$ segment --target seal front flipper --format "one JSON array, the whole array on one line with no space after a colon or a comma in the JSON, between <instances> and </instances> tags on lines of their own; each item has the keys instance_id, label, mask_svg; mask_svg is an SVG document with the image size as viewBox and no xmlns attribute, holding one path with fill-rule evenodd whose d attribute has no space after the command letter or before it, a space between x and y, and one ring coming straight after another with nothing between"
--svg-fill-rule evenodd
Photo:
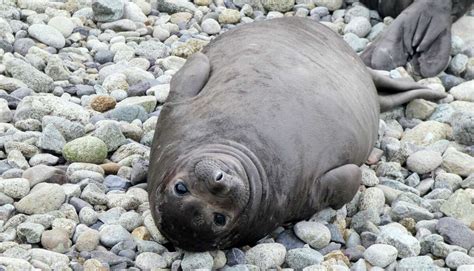
<instances>
[{"instance_id":1,"label":"seal front flipper","mask_svg":"<svg viewBox=\"0 0 474 271\"><path fill-rule=\"evenodd\" d=\"M331 170L325 173L320 179L319 193L322 206L328 206L336 210L341 208L345 204L352 200L360 186L362 177L360 168L354 164L347 164Z\"/></svg>"},{"instance_id":2,"label":"seal front flipper","mask_svg":"<svg viewBox=\"0 0 474 271\"><path fill-rule=\"evenodd\" d=\"M200 52L197 52L187 59L186 63L183 66L173 77L170 84L170 92L169 96L165 102L177 102L198 95L207 82L209 77L211 68L209 60L207 56Z\"/></svg>"},{"instance_id":3,"label":"seal front flipper","mask_svg":"<svg viewBox=\"0 0 474 271\"><path fill-rule=\"evenodd\" d=\"M410 61L415 66L415 70L425 77L431 77L442 71L446 66L449 55L449 51L444 50L450 43L450 38L446 32L450 32L451 20L450 13L452 9L452 5L450 0L416 0L397 17L384 33L381 34L366 50L361 56L366 65L378 69L390 70L399 66L403 66ZM380 1L382 5L392 5L398 1L384 0Z\"/></svg>"}]
</instances>

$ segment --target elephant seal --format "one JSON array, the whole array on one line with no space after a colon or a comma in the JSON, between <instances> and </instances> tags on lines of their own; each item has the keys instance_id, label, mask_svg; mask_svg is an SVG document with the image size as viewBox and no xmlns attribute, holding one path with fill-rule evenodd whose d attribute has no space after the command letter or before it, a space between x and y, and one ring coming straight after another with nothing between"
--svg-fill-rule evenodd
<instances>
[{"instance_id":1,"label":"elephant seal","mask_svg":"<svg viewBox=\"0 0 474 271\"><path fill-rule=\"evenodd\" d=\"M387 109L417 97L440 98L446 95L427 89L420 89L418 84L390 80L368 70L358 56L336 33L315 21L301 18L283 18L244 25L226 32L207 45L201 53L194 53L172 79L170 94L161 110L152 144L148 181L150 207L156 224L163 235L176 246L192 251L219 249L255 242L283 223L308 218L317 211L329 206L338 209L351 200L358 189L361 181L360 165L366 161L377 139L380 107ZM379 98L374 82L387 92Z\"/></svg>"},{"instance_id":2,"label":"elephant seal","mask_svg":"<svg viewBox=\"0 0 474 271\"><path fill-rule=\"evenodd\" d=\"M397 17L385 31L371 44L367 48L361 56L363 60L369 67L388 70L411 63L415 71L425 77L432 77L443 71L449 63L451 47L451 24L469 10L474 0L402 0L398 1L390 0L360 0L370 8L376 10L383 16Z\"/></svg>"}]
</instances>

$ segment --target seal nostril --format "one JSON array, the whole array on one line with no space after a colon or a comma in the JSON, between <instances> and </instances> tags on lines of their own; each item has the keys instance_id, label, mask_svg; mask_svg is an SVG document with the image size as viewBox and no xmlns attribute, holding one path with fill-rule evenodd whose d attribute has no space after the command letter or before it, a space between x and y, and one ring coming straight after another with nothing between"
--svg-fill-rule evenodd
<instances>
[{"instance_id":1,"label":"seal nostril","mask_svg":"<svg viewBox=\"0 0 474 271\"><path fill-rule=\"evenodd\" d=\"M216 182L217 181L221 181L223 178L223 173L222 172L218 172L215 177Z\"/></svg>"}]
</instances>

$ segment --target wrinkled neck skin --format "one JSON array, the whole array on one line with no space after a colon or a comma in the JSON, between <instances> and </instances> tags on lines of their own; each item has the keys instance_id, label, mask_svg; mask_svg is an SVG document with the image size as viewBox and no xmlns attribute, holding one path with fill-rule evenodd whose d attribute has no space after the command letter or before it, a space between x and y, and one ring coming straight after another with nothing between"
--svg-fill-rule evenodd
<instances>
[{"instance_id":1,"label":"wrinkled neck skin","mask_svg":"<svg viewBox=\"0 0 474 271\"><path fill-rule=\"evenodd\" d=\"M273 197L269 184L265 170L257 156L245 146L234 141L225 140L214 144L206 144L193 149L178 157L176 162L167 164L169 168L165 169L164 180L155 193L161 193L171 180L168 176L172 176L179 170L198 160L213 157L225 156L234 158L238 165L232 166L242 169L237 171L243 174L249 196L248 202L241 212L237 221L233 228L227 235L220 238L218 248L226 248L230 246L246 244L257 241L274 228L277 224L283 223L284 218L271 217L271 209L277 208L270 199ZM274 220L275 224L271 223L266 223L269 219Z\"/></svg>"}]
</instances>

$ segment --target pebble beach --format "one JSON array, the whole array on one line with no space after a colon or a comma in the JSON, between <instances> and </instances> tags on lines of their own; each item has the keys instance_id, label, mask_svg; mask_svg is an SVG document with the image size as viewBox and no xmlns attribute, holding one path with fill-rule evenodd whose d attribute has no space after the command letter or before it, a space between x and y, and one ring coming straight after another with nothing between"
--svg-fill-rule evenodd
<instances>
[{"instance_id":1,"label":"pebble beach","mask_svg":"<svg viewBox=\"0 0 474 271\"><path fill-rule=\"evenodd\" d=\"M361 53L394 21L352 0L32 0L0 0L0 270L174 270L295 270L312 271L447 270L474 271L474 9L453 25L450 63L445 71L434 78L420 78L409 65L386 72L387 76L413 81L448 94L446 98L435 102L418 99L381 115L377 143L366 164L362 166L362 185L352 201L339 210L325 209L315 214L309 219L280 227L256 244L222 250L194 253L173 246L157 229L150 212L146 182L151 144L161 108L169 93L171 79L192 54L199 51L217 36L239 25L288 16L304 17L322 23L340 35L356 53Z\"/></svg>"}]
</instances>

